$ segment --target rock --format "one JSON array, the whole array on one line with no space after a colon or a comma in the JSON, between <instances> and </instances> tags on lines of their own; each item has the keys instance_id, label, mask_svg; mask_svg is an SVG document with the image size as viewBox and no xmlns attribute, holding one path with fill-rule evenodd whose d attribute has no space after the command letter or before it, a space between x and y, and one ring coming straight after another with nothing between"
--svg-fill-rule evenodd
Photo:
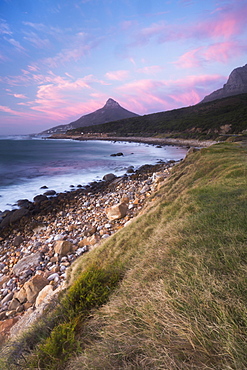
<instances>
[{"instance_id":1,"label":"rock","mask_svg":"<svg viewBox=\"0 0 247 370\"><path fill-rule=\"evenodd\" d=\"M123 153L121 152L117 153L116 153L109 155L113 157L119 156L123 156Z\"/></svg>"},{"instance_id":2,"label":"rock","mask_svg":"<svg viewBox=\"0 0 247 370\"><path fill-rule=\"evenodd\" d=\"M230 74L227 82L223 86L223 88L219 89L208 95L200 102L202 103L212 101L217 99L221 99L226 97L240 94L245 93L247 93L247 63L245 66L239 67L233 70Z\"/></svg>"},{"instance_id":3,"label":"rock","mask_svg":"<svg viewBox=\"0 0 247 370\"><path fill-rule=\"evenodd\" d=\"M10 299L11 301L14 295L14 294L15 293L11 292L9 293L3 298L1 302L1 306L5 303L10 301Z\"/></svg>"},{"instance_id":4,"label":"rock","mask_svg":"<svg viewBox=\"0 0 247 370\"><path fill-rule=\"evenodd\" d=\"M51 196L56 195L56 191L54 190L49 190L45 192L44 195L47 196Z\"/></svg>"},{"instance_id":5,"label":"rock","mask_svg":"<svg viewBox=\"0 0 247 370\"><path fill-rule=\"evenodd\" d=\"M14 294L14 298L18 300L20 303L21 304L25 303L27 300L27 296L26 291L24 287L23 287L19 290L21 291L19 291Z\"/></svg>"},{"instance_id":6,"label":"rock","mask_svg":"<svg viewBox=\"0 0 247 370\"><path fill-rule=\"evenodd\" d=\"M115 179L116 177L113 173L109 173L109 174L104 175L103 180L107 181L111 181Z\"/></svg>"},{"instance_id":7,"label":"rock","mask_svg":"<svg viewBox=\"0 0 247 370\"><path fill-rule=\"evenodd\" d=\"M35 306L37 307L44 303L44 302L49 300L49 296L50 298L53 294L53 289L52 285L48 284L50 285L46 285L39 293L37 297L35 302Z\"/></svg>"},{"instance_id":8,"label":"rock","mask_svg":"<svg viewBox=\"0 0 247 370\"><path fill-rule=\"evenodd\" d=\"M8 310L16 310L21 304L18 299L14 298L13 298L10 303L8 307Z\"/></svg>"},{"instance_id":9,"label":"rock","mask_svg":"<svg viewBox=\"0 0 247 370\"><path fill-rule=\"evenodd\" d=\"M28 214L30 212L25 208L20 208L22 209L15 210L10 216L10 221L9 219L10 224L13 224L19 221L20 221L20 219Z\"/></svg>"},{"instance_id":10,"label":"rock","mask_svg":"<svg viewBox=\"0 0 247 370\"><path fill-rule=\"evenodd\" d=\"M23 237L19 235L20 236L16 236L13 241L13 245L16 247L20 246L23 241L24 241Z\"/></svg>"},{"instance_id":11,"label":"rock","mask_svg":"<svg viewBox=\"0 0 247 370\"><path fill-rule=\"evenodd\" d=\"M134 166L129 166L126 171L128 173L134 173Z\"/></svg>"},{"instance_id":12,"label":"rock","mask_svg":"<svg viewBox=\"0 0 247 370\"><path fill-rule=\"evenodd\" d=\"M33 198L34 203L39 204L42 202L46 201L47 200L48 200L47 196L43 195L38 195Z\"/></svg>"},{"instance_id":13,"label":"rock","mask_svg":"<svg viewBox=\"0 0 247 370\"><path fill-rule=\"evenodd\" d=\"M39 293L45 286L49 284L49 280L44 277L40 275L35 275L28 281L24 284L23 289L25 289L27 297L27 301L31 303L34 303Z\"/></svg>"},{"instance_id":14,"label":"rock","mask_svg":"<svg viewBox=\"0 0 247 370\"><path fill-rule=\"evenodd\" d=\"M29 207L30 209L33 205L34 204L27 199L20 199L22 200L18 200L17 203L18 207L23 208L29 209Z\"/></svg>"},{"instance_id":15,"label":"rock","mask_svg":"<svg viewBox=\"0 0 247 370\"><path fill-rule=\"evenodd\" d=\"M41 259L41 255L39 251L28 256L23 258L13 267L12 272L14 275L18 276L20 275L22 271L27 270L32 267L34 267L38 265Z\"/></svg>"},{"instance_id":16,"label":"rock","mask_svg":"<svg viewBox=\"0 0 247 370\"><path fill-rule=\"evenodd\" d=\"M106 214L109 220L115 220L120 219L126 216L128 208L127 204L123 203L120 203L106 209Z\"/></svg>"},{"instance_id":17,"label":"rock","mask_svg":"<svg viewBox=\"0 0 247 370\"><path fill-rule=\"evenodd\" d=\"M64 256L69 253L72 249L73 245L71 242L64 240L60 240L56 242L54 249L55 253L59 254L60 256Z\"/></svg>"},{"instance_id":18,"label":"rock","mask_svg":"<svg viewBox=\"0 0 247 370\"><path fill-rule=\"evenodd\" d=\"M5 340L14 324L18 321L18 318L11 318L4 321L0 322L0 343L1 343Z\"/></svg>"},{"instance_id":19,"label":"rock","mask_svg":"<svg viewBox=\"0 0 247 370\"><path fill-rule=\"evenodd\" d=\"M59 274L56 272L54 272L54 274L49 275L47 279L50 281L55 280L53 281L58 281L59 279Z\"/></svg>"}]
</instances>

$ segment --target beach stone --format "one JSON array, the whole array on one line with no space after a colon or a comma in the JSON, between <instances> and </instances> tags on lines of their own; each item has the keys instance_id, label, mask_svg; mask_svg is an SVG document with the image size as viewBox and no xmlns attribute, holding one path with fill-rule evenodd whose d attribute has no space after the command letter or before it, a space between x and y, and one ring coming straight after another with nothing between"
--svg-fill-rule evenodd
<instances>
[{"instance_id":1,"label":"beach stone","mask_svg":"<svg viewBox=\"0 0 247 370\"><path fill-rule=\"evenodd\" d=\"M49 190L45 192L44 195L47 196L51 196L56 195L56 191L54 190Z\"/></svg>"},{"instance_id":2,"label":"beach stone","mask_svg":"<svg viewBox=\"0 0 247 370\"><path fill-rule=\"evenodd\" d=\"M104 175L103 180L107 181L111 181L115 179L116 177L113 173L109 173L109 174Z\"/></svg>"},{"instance_id":3,"label":"beach stone","mask_svg":"<svg viewBox=\"0 0 247 370\"><path fill-rule=\"evenodd\" d=\"M11 318L0 322L0 343L1 343L5 340L14 324L18 321L18 318L14 317L16 318Z\"/></svg>"},{"instance_id":4,"label":"beach stone","mask_svg":"<svg viewBox=\"0 0 247 370\"><path fill-rule=\"evenodd\" d=\"M21 220L20 219L28 214L30 212L25 208L20 208L22 209L15 210L10 216L10 218L9 223L12 224L17 222Z\"/></svg>"},{"instance_id":5,"label":"beach stone","mask_svg":"<svg viewBox=\"0 0 247 370\"><path fill-rule=\"evenodd\" d=\"M56 241L54 248L55 253L56 253L61 256L65 256L67 254L72 250L73 245L70 241L62 240L58 240L60 241Z\"/></svg>"},{"instance_id":6,"label":"beach stone","mask_svg":"<svg viewBox=\"0 0 247 370\"><path fill-rule=\"evenodd\" d=\"M35 304L36 307L40 306L44 301L48 301L50 296L53 295L53 289L52 285L48 284L50 285L46 285L39 293L36 299Z\"/></svg>"},{"instance_id":7,"label":"beach stone","mask_svg":"<svg viewBox=\"0 0 247 370\"><path fill-rule=\"evenodd\" d=\"M27 300L27 295L26 291L24 287L23 287L19 290L21 291L19 291L14 294L14 298L18 300L21 304L25 303Z\"/></svg>"},{"instance_id":8,"label":"beach stone","mask_svg":"<svg viewBox=\"0 0 247 370\"><path fill-rule=\"evenodd\" d=\"M35 275L28 281L24 284L23 288L25 289L27 297L27 301L31 303L34 303L37 297L39 292L47 285L49 284L49 280L44 277L40 275Z\"/></svg>"},{"instance_id":9,"label":"beach stone","mask_svg":"<svg viewBox=\"0 0 247 370\"><path fill-rule=\"evenodd\" d=\"M115 220L120 219L126 216L128 208L127 204L123 203L120 203L106 209L106 214L109 220Z\"/></svg>"},{"instance_id":10,"label":"beach stone","mask_svg":"<svg viewBox=\"0 0 247 370\"><path fill-rule=\"evenodd\" d=\"M47 196L43 195L38 195L33 198L34 203L39 204L42 202L46 201L47 200L48 200Z\"/></svg>"},{"instance_id":11,"label":"beach stone","mask_svg":"<svg viewBox=\"0 0 247 370\"><path fill-rule=\"evenodd\" d=\"M26 208L27 209L31 208L33 204L27 199L21 199L17 201L17 203L18 207L22 208Z\"/></svg>"},{"instance_id":12,"label":"beach stone","mask_svg":"<svg viewBox=\"0 0 247 370\"><path fill-rule=\"evenodd\" d=\"M19 235L20 236L16 236L13 241L13 245L16 247L20 246L23 241L24 241L23 237Z\"/></svg>"},{"instance_id":13,"label":"beach stone","mask_svg":"<svg viewBox=\"0 0 247 370\"><path fill-rule=\"evenodd\" d=\"M2 305L4 305L4 303L8 302L13 299L14 294L15 293L11 292L9 293L2 299L1 304Z\"/></svg>"},{"instance_id":14,"label":"beach stone","mask_svg":"<svg viewBox=\"0 0 247 370\"><path fill-rule=\"evenodd\" d=\"M13 298L10 303L8 307L8 310L13 311L11 310L16 310L21 304L16 298Z\"/></svg>"},{"instance_id":15,"label":"beach stone","mask_svg":"<svg viewBox=\"0 0 247 370\"><path fill-rule=\"evenodd\" d=\"M18 276L20 275L22 271L27 270L32 267L34 267L38 265L41 259L41 255L39 251L28 256L23 258L13 267L12 272L14 275Z\"/></svg>"}]
</instances>

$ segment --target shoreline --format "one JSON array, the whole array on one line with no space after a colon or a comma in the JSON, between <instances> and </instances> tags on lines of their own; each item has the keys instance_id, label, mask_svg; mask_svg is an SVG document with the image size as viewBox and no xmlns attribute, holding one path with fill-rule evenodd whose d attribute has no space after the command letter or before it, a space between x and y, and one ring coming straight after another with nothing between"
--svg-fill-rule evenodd
<instances>
[{"instance_id":1,"label":"shoreline","mask_svg":"<svg viewBox=\"0 0 247 370\"><path fill-rule=\"evenodd\" d=\"M109 141L118 141L133 142L144 143L152 145L169 145L187 147L207 147L217 143L217 141L210 140L206 140L202 141L195 139L166 138L145 137L141 137L131 136L132 137L104 136L82 135L76 135L58 134L54 134L49 137L45 139L68 139L82 141L92 140Z\"/></svg>"},{"instance_id":2,"label":"shoreline","mask_svg":"<svg viewBox=\"0 0 247 370\"><path fill-rule=\"evenodd\" d=\"M25 327L24 321L32 315L35 320L40 313L39 308L41 303L37 303L36 298L30 299L26 297L20 299L20 294L23 294L23 286L29 284L36 279L40 279L45 282L45 293L48 288L50 299L61 290L66 282L66 271L78 257L100 245L103 241L130 223L132 219L140 215L150 197L153 196L169 175L173 166L181 161L171 161L167 163L142 166L133 173L99 182L94 182L85 189L76 190L66 193L60 193L54 198L42 200L33 213L26 214L17 222L6 228L0 239L0 263L1 267L0 282L0 328L4 328L5 323L11 322L12 329L9 333L14 335ZM110 218L107 211L121 204L125 204L125 213L116 218ZM2 329L0 337L0 343L10 335ZM68 250L58 251L59 246L69 246ZM14 329L16 323L18 329Z\"/></svg>"}]
</instances>

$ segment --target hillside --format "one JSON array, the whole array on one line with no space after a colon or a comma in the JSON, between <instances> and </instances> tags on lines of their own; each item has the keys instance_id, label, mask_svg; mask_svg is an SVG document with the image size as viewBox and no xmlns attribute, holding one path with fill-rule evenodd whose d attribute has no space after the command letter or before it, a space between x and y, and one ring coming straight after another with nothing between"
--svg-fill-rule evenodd
<instances>
[{"instance_id":1,"label":"hillside","mask_svg":"<svg viewBox=\"0 0 247 370\"><path fill-rule=\"evenodd\" d=\"M220 136L223 134L229 135L240 134L247 129L247 94L241 94L239 95L225 98L206 103L202 103L189 107L142 116L106 123L102 125L95 125L92 127L83 127L83 133L99 133L112 134L112 136L164 136L185 138L198 139L209 139L224 138L227 136ZM70 134L75 134L81 132L81 128L66 132Z\"/></svg>"},{"instance_id":2,"label":"hillside","mask_svg":"<svg viewBox=\"0 0 247 370\"><path fill-rule=\"evenodd\" d=\"M91 252L77 260L70 275L71 286L55 311L46 315L43 322L18 343L10 354L7 362L1 360L3 369L43 369L55 370L102 369L165 369L169 370L214 369L238 370L247 368L247 305L246 282L247 253L246 246L247 224L246 220L247 198L246 178L247 168L247 148L239 143L222 143L196 151L191 151L183 161L174 167L171 176L161 184L161 188L150 197L142 214ZM41 341L40 345L34 349L34 343Z\"/></svg>"}]
</instances>

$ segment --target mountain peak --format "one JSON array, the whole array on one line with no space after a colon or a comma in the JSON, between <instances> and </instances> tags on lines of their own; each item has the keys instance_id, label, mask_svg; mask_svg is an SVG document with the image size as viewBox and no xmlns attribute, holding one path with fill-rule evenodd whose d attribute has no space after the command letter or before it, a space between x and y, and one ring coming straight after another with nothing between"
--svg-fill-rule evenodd
<instances>
[{"instance_id":1,"label":"mountain peak","mask_svg":"<svg viewBox=\"0 0 247 370\"><path fill-rule=\"evenodd\" d=\"M112 108L114 107L118 107L120 106L119 103L118 103L114 100L111 98L109 98L106 103L104 107Z\"/></svg>"},{"instance_id":2,"label":"mountain peak","mask_svg":"<svg viewBox=\"0 0 247 370\"><path fill-rule=\"evenodd\" d=\"M227 97L244 93L247 93L247 64L243 66L236 68L231 72L227 81L223 86L223 87L215 91L208 95L201 101L202 103L211 101Z\"/></svg>"}]
</instances>

